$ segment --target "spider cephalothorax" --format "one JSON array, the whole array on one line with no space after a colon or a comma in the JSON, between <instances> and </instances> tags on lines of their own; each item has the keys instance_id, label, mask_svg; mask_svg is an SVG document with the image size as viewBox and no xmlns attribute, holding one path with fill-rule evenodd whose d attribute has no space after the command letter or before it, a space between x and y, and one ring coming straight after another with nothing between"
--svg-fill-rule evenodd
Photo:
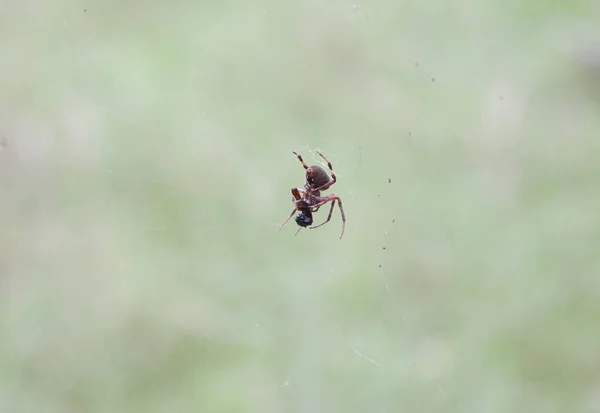
<instances>
[{"instance_id":1,"label":"spider cephalothorax","mask_svg":"<svg viewBox=\"0 0 600 413\"><path fill-rule=\"evenodd\" d=\"M297 157L306 171L306 176L304 189L294 188L291 191L295 208L280 228L284 226L298 210L299 212L295 219L296 222L300 227L296 233L304 227L310 226L313 222L313 218L312 214L318 210L324 204L331 202L331 207L329 213L325 222L316 226L308 227L312 229L319 227L330 221L336 201L338 202L342 217L343 224L341 238L343 235L346 221L341 199L333 194L324 197L320 196L320 192L329 189L336 181L336 177L331 164L318 150L317 152L326 162L331 173L331 177L321 166L315 165L308 167L298 153L293 152Z\"/></svg>"}]
</instances>

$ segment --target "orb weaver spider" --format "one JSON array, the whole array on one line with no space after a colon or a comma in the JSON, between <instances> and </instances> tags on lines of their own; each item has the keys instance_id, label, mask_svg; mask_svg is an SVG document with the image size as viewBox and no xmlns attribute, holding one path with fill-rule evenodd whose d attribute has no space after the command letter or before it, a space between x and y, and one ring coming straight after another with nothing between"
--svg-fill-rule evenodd
<instances>
[{"instance_id":1,"label":"orb weaver spider","mask_svg":"<svg viewBox=\"0 0 600 413\"><path fill-rule=\"evenodd\" d=\"M337 180L330 161L318 151L317 152L326 162L331 173L331 177L322 167L317 165L307 166L300 154L293 152L301 163L306 172L304 189L294 187L291 191L293 199L294 208L289 216L280 227L280 229L292 218L297 211L300 211L295 220L300 227L296 234L303 228L315 229L329 222L337 200L342 219L342 232L340 238L341 239L344 233L346 220L341 199L334 194L325 196L321 196L321 191L325 191L335 184ZM332 203L326 220L319 225L313 226L313 213L328 202Z\"/></svg>"}]
</instances>

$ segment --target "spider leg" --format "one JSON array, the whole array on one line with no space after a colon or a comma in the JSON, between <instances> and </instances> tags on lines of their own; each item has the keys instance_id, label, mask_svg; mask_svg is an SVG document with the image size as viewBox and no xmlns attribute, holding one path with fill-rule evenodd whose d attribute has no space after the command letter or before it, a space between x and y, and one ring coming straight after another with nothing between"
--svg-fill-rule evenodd
<instances>
[{"instance_id":1,"label":"spider leg","mask_svg":"<svg viewBox=\"0 0 600 413\"><path fill-rule=\"evenodd\" d=\"M327 218L325 222L316 226L310 227L312 229L319 227L330 221L335 204L336 200L341 211L343 225L341 234L340 239L342 238L344 233L346 221L345 213L344 212L341 199L335 195L331 195L324 200L315 205L320 206L332 200L332 204Z\"/></svg>"},{"instance_id":2,"label":"spider leg","mask_svg":"<svg viewBox=\"0 0 600 413\"><path fill-rule=\"evenodd\" d=\"M301 225L296 232L295 235L296 236L300 231L303 227Z\"/></svg>"},{"instance_id":3,"label":"spider leg","mask_svg":"<svg viewBox=\"0 0 600 413\"><path fill-rule=\"evenodd\" d=\"M345 213L344 212L341 199L338 197L337 199L339 208L342 216L342 220L343 224L342 232L340 238L341 239L344 233L346 221Z\"/></svg>"},{"instance_id":4,"label":"spider leg","mask_svg":"<svg viewBox=\"0 0 600 413\"><path fill-rule=\"evenodd\" d=\"M298 205L299 202L303 202L302 197L300 191L302 191L298 188L293 188L291 189L291 193L294 201L295 198L294 205ZM281 225L279 229L283 228L285 225L292 217L298 209L297 206L295 206L289 217Z\"/></svg>"},{"instance_id":5,"label":"spider leg","mask_svg":"<svg viewBox=\"0 0 600 413\"><path fill-rule=\"evenodd\" d=\"M318 225L310 227L310 229L314 229L319 227L329 222L331 218L335 204L336 200L332 200L331 207L329 211L329 213L326 220L322 223Z\"/></svg>"},{"instance_id":6,"label":"spider leg","mask_svg":"<svg viewBox=\"0 0 600 413\"><path fill-rule=\"evenodd\" d=\"M281 225L279 229L280 230L281 230L293 216L297 210L295 207L289 216Z\"/></svg>"},{"instance_id":7,"label":"spider leg","mask_svg":"<svg viewBox=\"0 0 600 413\"><path fill-rule=\"evenodd\" d=\"M330 197L314 197L317 201L316 203L312 204L310 204L311 212L315 212L322 206L330 201L331 201Z\"/></svg>"},{"instance_id":8,"label":"spider leg","mask_svg":"<svg viewBox=\"0 0 600 413\"><path fill-rule=\"evenodd\" d=\"M291 190L292 196L296 201L298 201L302 199L302 196L299 188L294 188Z\"/></svg>"},{"instance_id":9,"label":"spider leg","mask_svg":"<svg viewBox=\"0 0 600 413\"><path fill-rule=\"evenodd\" d=\"M318 151L316 151L327 163L329 169L331 173L332 180L329 182L315 189L315 190L320 191L326 190L327 189L337 182L336 181L336 176L333 170L333 168L331 162L323 155Z\"/></svg>"},{"instance_id":10,"label":"spider leg","mask_svg":"<svg viewBox=\"0 0 600 413\"><path fill-rule=\"evenodd\" d=\"M302 164L302 165L306 171L308 168L308 167L305 163L301 155L299 154L294 151L293 152L297 157Z\"/></svg>"},{"instance_id":11,"label":"spider leg","mask_svg":"<svg viewBox=\"0 0 600 413\"><path fill-rule=\"evenodd\" d=\"M316 189L314 190L317 191L324 191L328 189L336 182L335 179L327 183Z\"/></svg>"}]
</instances>

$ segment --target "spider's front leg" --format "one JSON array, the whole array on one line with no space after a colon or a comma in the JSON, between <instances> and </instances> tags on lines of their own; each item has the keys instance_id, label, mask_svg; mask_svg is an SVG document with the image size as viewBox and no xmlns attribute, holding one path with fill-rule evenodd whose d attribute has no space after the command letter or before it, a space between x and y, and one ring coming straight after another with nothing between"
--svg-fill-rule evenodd
<instances>
[{"instance_id":1,"label":"spider's front leg","mask_svg":"<svg viewBox=\"0 0 600 413\"><path fill-rule=\"evenodd\" d=\"M296 213L297 209L295 206L293 210L287 219L281 224L279 230L281 230L293 216Z\"/></svg>"},{"instance_id":2,"label":"spider's front leg","mask_svg":"<svg viewBox=\"0 0 600 413\"><path fill-rule=\"evenodd\" d=\"M305 202L302 199L301 193L299 188L293 188L291 191L294 203L294 208L287 219L281 225L279 229L281 230L293 216L299 208L298 207L298 203L301 202Z\"/></svg>"},{"instance_id":3,"label":"spider's front leg","mask_svg":"<svg viewBox=\"0 0 600 413\"><path fill-rule=\"evenodd\" d=\"M293 199L294 202L299 201L302 199L305 192L305 191L299 188L292 188L291 192Z\"/></svg>"}]
</instances>

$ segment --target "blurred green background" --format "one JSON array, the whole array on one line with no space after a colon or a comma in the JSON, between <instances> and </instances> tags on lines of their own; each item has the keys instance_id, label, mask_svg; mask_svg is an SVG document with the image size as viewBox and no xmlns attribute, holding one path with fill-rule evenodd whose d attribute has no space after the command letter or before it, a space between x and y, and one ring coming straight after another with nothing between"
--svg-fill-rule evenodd
<instances>
[{"instance_id":1,"label":"blurred green background","mask_svg":"<svg viewBox=\"0 0 600 413\"><path fill-rule=\"evenodd\" d=\"M551 3L542 1L302 1L145 2L3 1L0 15L0 412L600 412L600 86L600 3L594 0ZM292 208L290 188L303 185L304 171L291 151L300 151L311 165L320 162L315 149L331 159L339 181L330 191L342 197L348 221L343 240L338 209L328 225L294 235L295 222L277 230ZM327 209L320 209L315 221L325 220Z\"/></svg>"}]
</instances>

